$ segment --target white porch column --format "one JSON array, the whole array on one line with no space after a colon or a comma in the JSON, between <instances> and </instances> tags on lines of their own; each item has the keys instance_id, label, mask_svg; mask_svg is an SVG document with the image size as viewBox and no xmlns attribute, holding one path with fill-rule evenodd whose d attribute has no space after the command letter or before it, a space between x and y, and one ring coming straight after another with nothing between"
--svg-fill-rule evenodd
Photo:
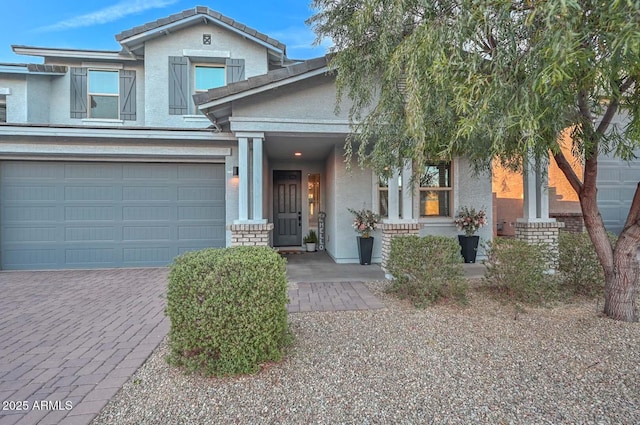
<instances>
[{"instance_id":1,"label":"white porch column","mask_svg":"<svg viewBox=\"0 0 640 425\"><path fill-rule=\"evenodd\" d=\"M388 180L388 220L392 222L399 219L399 170L394 170L391 177Z\"/></svg>"},{"instance_id":2,"label":"white porch column","mask_svg":"<svg viewBox=\"0 0 640 425\"><path fill-rule=\"evenodd\" d=\"M248 222L249 218L248 212L249 190L249 166L248 137L238 137L238 144L239 168L239 209L238 222Z\"/></svg>"},{"instance_id":3,"label":"white porch column","mask_svg":"<svg viewBox=\"0 0 640 425\"><path fill-rule=\"evenodd\" d=\"M537 174L533 164L523 164L523 220L535 220L537 218L537 199L539 192L537 189Z\"/></svg>"},{"instance_id":4,"label":"white porch column","mask_svg":"<svg viewBox=\"0 0 640 425\"><path fill-rule=\"evenodd\" d=\"M536 185L537 191L536 195L537 203L537 218L549 221L549 201L548 178L548 160L542 158L536 165Z\"/></svg>"},{"instance_id":5,"label":"white porch column","mask_svg":"<svg viewBox=\"0 0 640 425\"><path fill-rule=\"evenodd\" d=\"M402 171L402 220L413 220L413 214L414 210L413 205L412 171L412 163L410 159L406 159Z\"/></svg>"},{"instance_id":6,"label":"white porch column","mask_svg":"<svg viewBox=\"0 0 640 425\"><path fill-rule=\"evenodd\" d=\"M252 221L263 221L263 139L260 137L253 137L253 177L252 181L253 185L253 210Z\"/></svg>"}]
</instances>

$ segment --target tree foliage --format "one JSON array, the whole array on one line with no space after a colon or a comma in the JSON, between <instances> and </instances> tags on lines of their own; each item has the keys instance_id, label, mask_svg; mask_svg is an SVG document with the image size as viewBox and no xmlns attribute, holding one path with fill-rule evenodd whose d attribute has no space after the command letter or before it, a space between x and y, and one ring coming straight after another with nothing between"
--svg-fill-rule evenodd
<instances>
[{"instance_id":1,"label":"tree foliage","mask_svg":"<svg viewBox=\"0 0 640 425\"><path fill-rule=\"evenodd\" d=\"M418 0L314 0L318 13L309 20L320 39L328 36L334 43L331 67L338 69L337 88L354 100L350 116L358 128L354 136L359 143L360 158L380 171L391 163L399 163L401 157L409 157L419 161L465 153L480 167L486 167L496 158L505 165L519 166L528 147L540 157L560 152L557 135L569 126L575 128L576 151L582 158L594 156L597 142L601 152L615 152L629 159L640 137L640 98L635 80L640 73L640 3L636 1L500 1L456 0L440 1ZM609 128L610 117L604 113L617 107L621 102L628 109L633 120L624 128ZM596 117L609 118L595 127ZM372 113L362 114L372 108Z\"/></svg>"},{"instance_id":2,"label":"tree foliage","mask_svg":"<svg viewBox=\"0 0 640 425\"><path fill-rule=\"evenodd\" d=\"M531 158L539 160L551 154L579 197L586 226L605 274L605 313L623 320L637 320L634 293L639 270L635 255L640 239L640 186L634 197L626 223L615 247L611 247L597 204L598 155L611 154L629 161L640 144L640 0L313 0L317 12L309 21L320 40L330 38L334 43L330 64L337 72L338 99L346 94L353 102L349 113L356 130L347 142L347 156L357 147L359 160L381 174L391 166L400 167L405 158L412 158L419 168L430 160L465 155L477 169L489 168L492 162L517 170ZM559 147L560 134L572 128L573 154L584 161L583 176L576 175Z\"/></svg>"}]
</instances>

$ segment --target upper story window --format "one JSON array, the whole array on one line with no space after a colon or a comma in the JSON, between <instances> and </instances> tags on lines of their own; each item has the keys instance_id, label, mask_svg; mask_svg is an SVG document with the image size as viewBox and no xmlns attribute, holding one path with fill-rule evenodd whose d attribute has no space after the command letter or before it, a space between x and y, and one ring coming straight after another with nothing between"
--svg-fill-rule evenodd
<instances>
[{"instance_id":1,"label":"upper story window","mask_svg":"<svg viewBox=\"0 0 640 425\"><path fill-rule=\"evenodd\" d=\"M168 107L170 115L188 115L196 112L197 108L192 99L192 93L197 92L204 92L213 88L219 87L245 79L245 72L244 59L218 58L209 58L208 62L195 64L186 56L169 56L168 61Z\"/></svg>"},{"instance_id":2,"label":"upper story window","mask_svg":"<svg viewBox=\"0 0 640 425\"><path fill-rule=\"evenodd\" d=\"M452 188L451 179L451 162L443 162L428 163L421 174L419 191L420 195L419 212L419 217L427 217L438 216L451 217L451 211Z\"/></svg>"},{"instance_id":3,"label":"upper story window","mask_svg":"<svg viewBox=\"0 0 640 425\"><path fill-rule=\"evenodd\" d=\"M211 66L197 65L195 68L195 92L204 92L212 88L220 87L225 85L225 76L226 72L224 66Z\"/></svg>"},{"instance_id":4,"label":"upper story window","mask_svg":"<svg viewBox=\"0 0 640 425\"><path fill-rule=\"evenodd\" d=\"M119 119L119 71L89 70L88 75L88 97L90 106L89 113L89 118L108 119Z\"/></svg>"},{"instance_id":5,"label":"upper story window","mask_svg":"<svg viewBox=\"0 0 640 425\"><path fill-rule=\"evenodd\" d=\"M6 97L6 95L0 95L0 123L6 123L7 121Z\"/></svg>"},{"instance_id":6,"label":"upper story window","mask_svg":"<svg viewBox=\"0 0 640 425\"><path fill-rule=\"evenodd\" d=\"M136 121L136 70L126 70L90 69L82 67L71 67L70 72L70 118L75 119L115 119Z\"/></svg>"}]
</instances>

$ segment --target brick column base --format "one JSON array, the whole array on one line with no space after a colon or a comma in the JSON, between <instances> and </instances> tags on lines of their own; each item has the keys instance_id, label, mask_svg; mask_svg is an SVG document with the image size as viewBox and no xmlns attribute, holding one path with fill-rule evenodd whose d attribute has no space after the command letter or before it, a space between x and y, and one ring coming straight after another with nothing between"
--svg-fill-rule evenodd
<instances>
[{"instance_id":1,"label":"brick column base","mask_svg":"<svg viewBox=\"0 0 640 425\"><path fill-rule=\"evenodd\" d=\"M231 246L270 246L270 234L274 227L274 223L266 223L264 224L236 224L228 226L228 229L232 231Z\"/></svg>"},{"instance_id":2,"label":"brick column base","mask_svg":"<svg viewBox=\"0 0 640 425\"><path fill-rule=\"evenodd\" d=\"M549 265L549 269L554 271L557 269L559 252L558 242L560 229L565 227L565 223L556 221L534 222L522 222L518 221L516 224L515 235L516 239L522 240L530 244L543 244L547 245L551 255L551 261Z\"/></svg>"},{"instance_id":3,"label":"brick column base","mask_svg":"<svg viewBox=\"0 0 640 425\"><path fill-rule=\"evenodd\" d=\"M383 223L380 227L382 231L382 257L381 266L384 272L388 272L386 266L390 256L391 241L394 237L414 235L418 235L421 227L420 223Z\"/></svg>"}]
</instances>

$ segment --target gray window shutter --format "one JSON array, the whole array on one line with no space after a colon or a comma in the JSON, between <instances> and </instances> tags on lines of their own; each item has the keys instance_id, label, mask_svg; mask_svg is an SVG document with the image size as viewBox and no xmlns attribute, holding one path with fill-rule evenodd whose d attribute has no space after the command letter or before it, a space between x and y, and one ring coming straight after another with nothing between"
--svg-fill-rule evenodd
<instances>
[{"instance_id":1,"label":"gray window shutter","mask_svg":"<svg viewBox=\"0 0 640 425\"><path fill-rule=\"evenodd\" d=\"M76 68L72 67L70 70L70 118L87 118L87 68Z\"/></svg>"},{"instance_id":2,"label":"gray window shutter","mask_svg":"<svg viewBox=\"0 0 640 425\"><path fill-rule=\"evenodd\" d=\"M226 59L226 72L227 84L237 82L245 79L245 63L244 59Z\"/></svg>"},{"instance_id":3,"label":"gray window shutter","mask_svg":"<svg viewBox=\"0 0 640 425\"><path fill-rule=\"evenodd\" d=\"M189 103L187 102L189 89L188 80L188 59L185 57L169 57L169 115L184 115L188 113L189 109Z\"/></svg>"},{"instance_id":4,"label":"gray window shutter","mask_svg":"<svg viewBox=\"0 0 640 425\"><path fill-rule=\"evenodd\" d=\"M133 70L121 70L119 73L120 85L119 83L120 107L120 119L125 120L136 120L136 72Z\"/></svg>"}]
</instances>

